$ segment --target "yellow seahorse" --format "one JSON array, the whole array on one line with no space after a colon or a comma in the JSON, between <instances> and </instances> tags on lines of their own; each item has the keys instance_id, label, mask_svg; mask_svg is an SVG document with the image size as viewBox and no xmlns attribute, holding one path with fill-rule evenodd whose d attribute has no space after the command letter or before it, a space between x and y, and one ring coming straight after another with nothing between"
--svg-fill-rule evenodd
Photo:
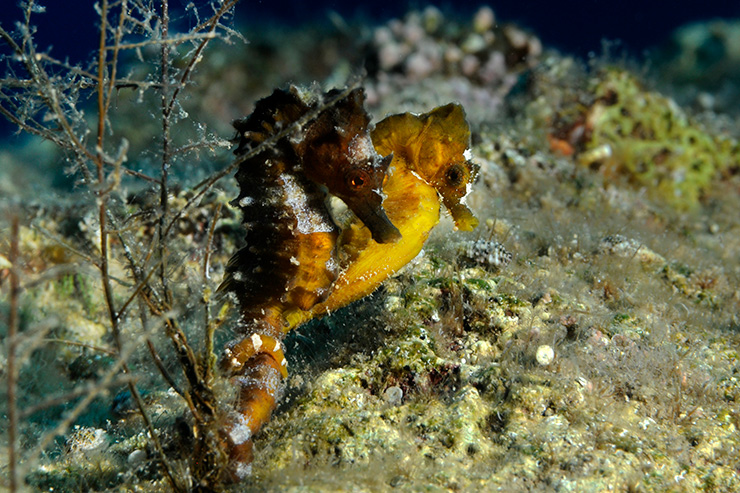
<instances>
[{"instance_id":1,"label":"yellow seahorse","mask_svg":"<svg viewBox=\"0 0 740 493\"><path fill-rule=\"evenodd\" d=\"M338 309L371 293L385 280L419 254L432 229L439 223L441 203L450 211L457 229L468 231L476 227L479 222L464 203L479 168L469 160L470 131L462 107L457 104L449 104L422 115L405 114L393 115L379 122L371 134L373 146L378 155L392 158L382 190L384 197L382 205L388 218L401 234L392 236L395 242L378 243L364 221L353 214L340 229L336 255L339 265L339 276L332 284L327 295L310 307L276 301L265 313L279 313L283 320L283 334L309 320ZM231 458L230 473L234 479L241 479L250 472L252 455L252 436L267 422L276 403L280 381L288 375L279 335L274 332L278 322L267 316L258 322L266 327L228 346L221 366L237 380L238 396L233 419L227 429L227 445Z\"/></svg>"}]
</instances>

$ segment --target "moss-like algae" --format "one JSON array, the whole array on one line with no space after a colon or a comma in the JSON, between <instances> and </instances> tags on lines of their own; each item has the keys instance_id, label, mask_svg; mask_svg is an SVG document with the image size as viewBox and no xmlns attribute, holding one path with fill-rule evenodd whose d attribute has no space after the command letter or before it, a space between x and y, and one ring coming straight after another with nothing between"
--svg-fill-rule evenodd
<instances>
[{"instance_id":1,"label":"moss-like algae","mask_svg":"<svg viewBox=\"0 0 740 493\"><path fill-rule=\"evenodd\" d=\"M672 100L656 92L646 90L629 71L608 68L596 76L591 91L595 102L588 112L586 118L587 132L591 134L579 159L587 165L598 161L603 172L610 176L618 175L625 176L636 186L646 188L656 196L682 209L695 208L702 195L723 171L739 163L740 147L734 139L710 134L691 118Z\"/></svg>"}]
</instances>

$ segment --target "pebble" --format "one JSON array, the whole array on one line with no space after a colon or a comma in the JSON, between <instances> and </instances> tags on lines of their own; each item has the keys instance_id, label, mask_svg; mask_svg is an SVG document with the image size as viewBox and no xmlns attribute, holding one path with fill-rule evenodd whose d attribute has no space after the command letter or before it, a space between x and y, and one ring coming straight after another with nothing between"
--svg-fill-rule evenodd
<instances>
[{"instance_id":1,"label":"pebble","mask_svg":"<svg viewBox=\"0 0 740 493\"><path fill-rule=\"evenodd\" d=\"M555 355L554 351L552 347L548 345L541 345L537 348L536 355L536 359L538 363L542 366L546 366L550 364L554 359Z\"/></svg>"},{"instance_id":2,"label":"pebble","mask_svg":"<svg viewBox=\"0 0 740 493\"><path fill-rule=\"evenodd\" d=\"M383 396L386 403L392 406L397 406L401 405L403 398L403 391L400 387L396 386L389 386L385 391Z\"/></svg>"},{"instance_id":3,"label":"pebble","mask_svg":"<svg viewBox=\"0 0 740 493\"><path fill-rule=\"evenodd\" d=\"M484 6L478 10L474 16L473 21L473 29L478 33L483 33L490 30L494 28L495 22L495 16L493 11L490 7Z\"/></svg>"},{"instance_id":4,"label":"pebble","mask_svg":"<svg viewBox=\"0 0 740 493\"><path fill-rule=\"evenodd\" d=\"M141 449L138 449L131 452L127 457L127 461L129 465L137 465L144 462L147 458L147 452Z\"/></svg>"}]
</instances>

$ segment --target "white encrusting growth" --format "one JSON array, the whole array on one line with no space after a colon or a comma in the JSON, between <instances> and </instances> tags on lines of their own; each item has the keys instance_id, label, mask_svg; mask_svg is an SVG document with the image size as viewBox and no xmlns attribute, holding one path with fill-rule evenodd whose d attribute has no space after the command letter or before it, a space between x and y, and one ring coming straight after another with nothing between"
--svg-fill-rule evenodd
<instances>
[{"instance_id":1,"label":"white encrusting growth","mask_svg":"<svg viewBox=\"0 0 740 493\"><path fill-rule=\"evenodd\" d=\"M309 198L303 186L297 182L296 178L289 174L283 174L279 177L283 183L283 187L287 204L291 207L296 219L298 232L302 234L307 234L321 232L331 232L334 226L319 212L309 204Z\"/></svg>"},{"instance_id":2,"label":"white encrusting growth","mask_svg":"<svg viewBox=\"0 0 740 493\"><path fill-rule=\"evenodd\" d=\"M229 433L229 437L235 445L240 445L250 440L252 435L251 426L251 418L242 414L232 413L231 416L234 423Z\"/></svg>"},{"instance_id":3,"label":"white encrusting growth","mask_svg":"<svg viewBox=\"0 0 740 493\"><path fill-rule=\"evenodd\" d=\"M495 241L489 240L480 239L463 244L462 252L463 256L483 266L498 269L500 269L507 265L512 259L512 254L501 244Z\"/></svg>"},{"instance_id":4,"label":"white encrusting growth","mask_svg":"<svg viewBox=\"0 0 740 493\"><path fill-rule=\"evenodd\" d=\"M267 376L264 380L262 388L273 396L276 396L281 382L282 382L282 377L277 369L270 368L269 376Z\"/></svg>"},{"instance_id":5,"label":"white encrusting growth","mask_svg":"<svg viewBox=\"0 0 740 493\"><path fill-rule=\"evenodd\" d=\"M235 475L241 480L243 480L251 475L252 471L252 464L244 462L238 462L236 468Z\"/></svg>"},{"instance_id":6,"label":"white encrusting growth","mask_svg":"<svg viewBox=\"0 0 740 493\"><path fill-rule=\"evenodd\" d=\"M260 335L255 333L251 337L251 339L255 352L259 352L260 348L261 348L263 343L262 338Z\"/></svg>"},{"instance_id":7,"label":"white encrusting growth","mask_svg":"<svg viewBox=\"0 0 740 493\"><path fill-rule=\"evenodd\" d=\"M375 156L375 149L368 134L357 134L349 143L347 151L347 155L352 162L359 163L365 161L371 161Z\"/></svg>"}]
</instances>

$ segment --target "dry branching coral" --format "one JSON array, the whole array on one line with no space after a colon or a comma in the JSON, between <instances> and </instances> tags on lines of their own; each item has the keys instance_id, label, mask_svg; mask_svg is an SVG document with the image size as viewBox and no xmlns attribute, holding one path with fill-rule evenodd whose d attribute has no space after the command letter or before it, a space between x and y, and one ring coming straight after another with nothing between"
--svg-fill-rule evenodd
<instances>
[{"instance_id":1,"label":"dry branching coral","mask_svg":"<svg viewBox=\"0 0 740 493\"><path fill-rule=\"evenodd\" d=\"M380 106L390 113L411 104L429 105L429 99L437 105L452 97L468 108L471 121L487 120L500 109L504 97L514 86L522 73L536 65L542 53L542 45L537 37L512 24L499 24L490 7L482 7L467 23L448 17L436 8L430 6L420 12L411 12L402 19L393 19L383 26L375 29L367 48L368 100L371 109ZM431 81L442 79L447 81L431 89Z\"/></svg>"},{"instance_id":2,"label":"dry branching coral","mask_svg":"<svg viewBox=\"0 0 740 493\"><path fill-rule=\"evenodd\" d=\"M537 38L512 25L499 26L491 7L482 7L474 16L469 29L445 17L436 7L427 7L424 11L411 13L403 20L396 19L375 31L372 43L374 58L379 72L388 74L397 73L411 80L418 80L438 73L461 74L482 85L495 86L506 82L516 70L534 66L543 48Z\"/></svg>"},{"instance_id":3,"label":"dry branching coral","mask_svg":"<svg viewBox=\"0 0 740 493\"><path fill-rule=\"evenodd\" d=\"M173 209L170 171L188 162L199 151L229 147L229 143L189 120L181 102L207 46L215 39L228 41L237 35L228 25L236 0L188 6L191 24L184 33L172 33L168 0L153 4L143 1L101 2L96 6L100 19L99 43L89 65L73 65L36 46L34 21L45 9L33 0L21 3L20 19L13 32L0 26L0 46L5 76L0 82L0 113L20 130L54 143L67 159L70 171L83 187L76 196L76 207L85 210L84 230L79 233L91 241L81 245L60 241L45 249L47 261L65 267L36 275L15 255L11 255L15 292L10 306L22 306L23 298L55 281L60 274L93 274L98 289L90 290L97 306L104 307L105 347L72 340L47 340L48 320L27 319L12 323L20 333L10 346L8 358L18 363L8 374L8 413L17 417L11 425L8 485L13 492L21 488L22 482L34 477L35 486L53 488L56 480L62 489L65 479L38 468L40 459L98 397L122 386L127 387L148 431L151 451L171 489L182 492L193 483L212 490L219 484L212 471L191 469L192 477L176 473L178 459L168 454L135 377L139 348L150 348L150 359L192 414L195 430L206 436L213 425L212 342L214 325L208 303L208 261L217 212L211 218L201 260L203 283L198 292L205 317L201 327L206 343L203 352L190 346L182 326L190 324L187 307L191 297L177 282L188 274L172 246L180 219L220 177L212 176L181 209ZM63 344L83 350L111 354L110 361L90 383L71 382L61 387L62 393L41 399L24 380L39 349L52 344ZM153 234L137 238L131 233L152 217L128 215L126 187L152 187L157 195ZM173 377L162 361L154 332L164 332L173 345L184 379ZM218 464L218 449L206 440L191 456L198 463ZM159 163L158 177L142 173L136 163L141 155L155 156ZM155 100L154 106L123 104L119 92L134 89L144 101ZM45 410L54 424L39 432L32 427L31 415ZM133 136L139 126L157 129L158 139L148 135L143 150ZM23 220L20 237L29 225L43 232L38 220ZM38 402L18 415L18 407L28 400ZM126 120L126 113L139 111L135 125ZM65 412L51 412L61 404L67 405ZM79 263L67 262L71 256Z\"/></svg>"}]
</instances>

